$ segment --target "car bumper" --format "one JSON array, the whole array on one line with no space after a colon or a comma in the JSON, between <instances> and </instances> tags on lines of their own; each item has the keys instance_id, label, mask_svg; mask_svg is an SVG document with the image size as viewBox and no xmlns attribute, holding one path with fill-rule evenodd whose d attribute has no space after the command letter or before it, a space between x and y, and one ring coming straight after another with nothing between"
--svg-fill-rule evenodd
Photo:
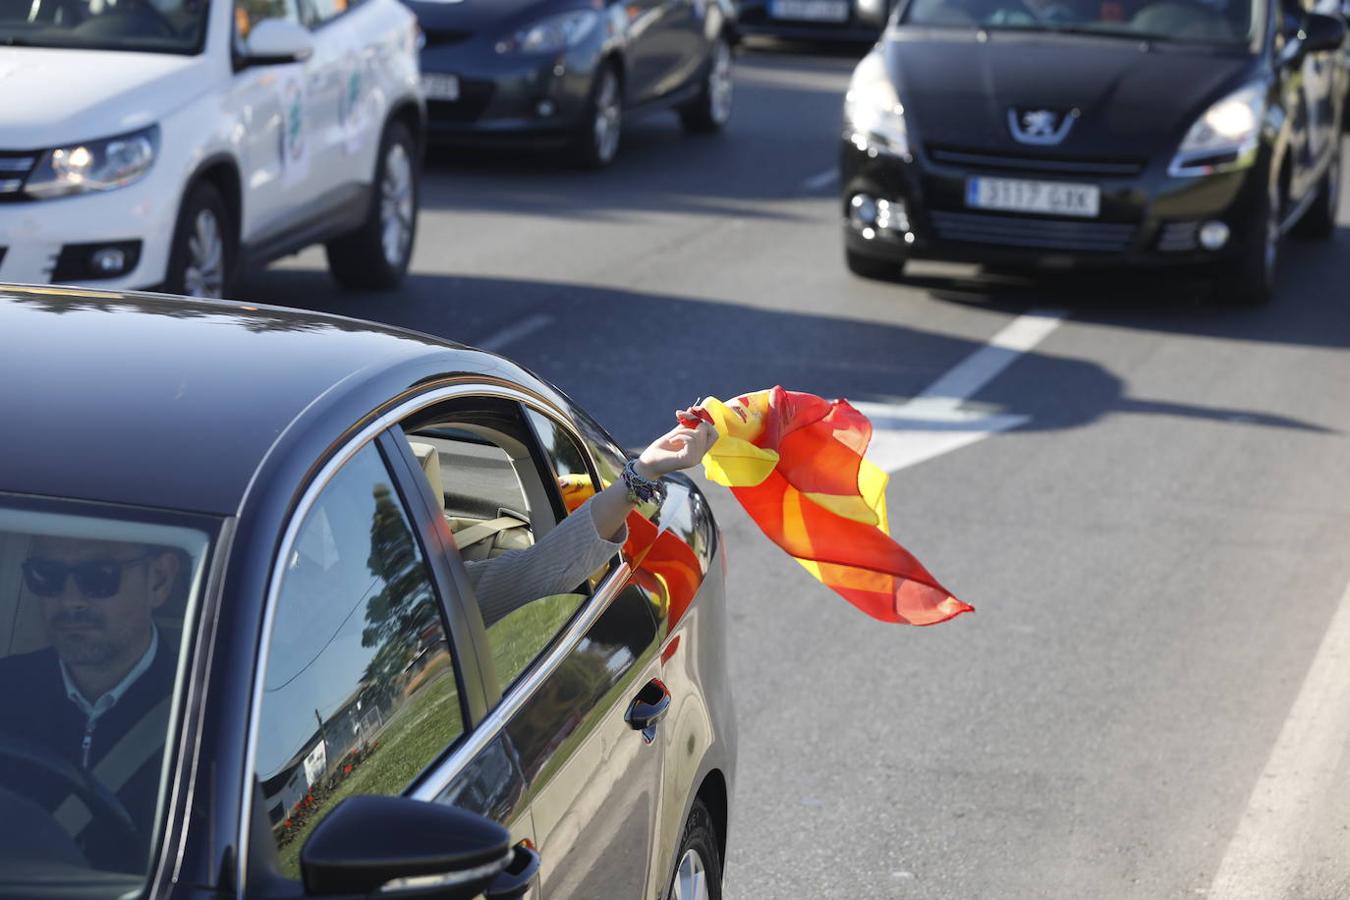
<instances>
[{"instance_id":1,"label":"car bumper","mask_svg":"<svg viewBox=\"0 0 1350 900\"><path fill-rule=\"evenodd\" d=\"M856 3L849 2L849 17L843 21L814 21L778 18L771 13L769 0L747 0L738 4L738 18L737 29L739 34L806 40L831 40L873 43L879 38L881 27L864 21L859 17Z\"/></svg>"},{"instance_id":2,"label":"car bumper","mask_svg":"<svg viewBox=\"0 0 1350 900\"><path fill-rule=\"evenodd\" d=\"M141 289L156 286L164 280L180 194L151 177L117 190L36 201L11 201L0 203L0 282L46 285L54 283L117 290ZM88 258L99 246L121 246L129 263L134 258L128 269L107 278L88 268Z\"/></svg>"},{"instance_id":3,"label":"car bumper","mask_svg":"<svg viewBox=\"0 0 1350 900\"><path fill-rule=\"evenodd\" d=\"M421 54L421 72L455 76L459 83L459 98L450 100L427 97L428 132L432 139L443 142L490 143L569 137L582 122L595 73L601 58L599 45L585 45L560 54L544 56L499 54L487 40L477 39L448 46L436 45L432 36Z\"/></svg>"},{"instance_id":4,"label":"car bumper","mask_svg":"<svg viewBox=\"0 0 1350 900\"><path fill-rule=\"evenodd\" d=\"M1059 269L1128 266L1149 267L1202 266L1228 263L1243 251L1247 229L1253 227L1253 205L1263 187L1252 176L1260 167L1200 177L1179 178L1166 175L1164 164L1139 162L1137 172L1121 174L1104 171L1081 174L1036 169L1037 162L1018 158L1018 167L1001 167L992 156L969 166L937 161L925 150L906 160L879 151L846 133L841 143L841 175L845 241L849 251L882 260L926 259ZM1096 184L1101 192L1099 216L1090 219L987 211L966 207L966 182L972 175ZM849 216L854 197L860 193L892 203L889 227L865 228ZM1229 227L1229 236L1219 249L1205 249L1199 234L1205 223L1218 221ZM1100 163L1105 170L1119 163Z\"/></svg>"}]
</instances>

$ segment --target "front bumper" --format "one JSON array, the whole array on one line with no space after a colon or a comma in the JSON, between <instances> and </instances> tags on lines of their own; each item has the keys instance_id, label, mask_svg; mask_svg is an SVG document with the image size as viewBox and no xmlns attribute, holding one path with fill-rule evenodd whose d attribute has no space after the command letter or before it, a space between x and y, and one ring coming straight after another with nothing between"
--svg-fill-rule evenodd
<instances>
[{"instance_id":1,"label":"front bumper","mask_svg":"<svg viewBox=\"0 0 1350 900\"><path fill-rule=\"evenodd\" d=\"M435 34L430 34L421 54L421 72L456 76L460 84L458 100L427 99L428 132L433 140L444 142L503 143L569 138L581 125L601 53L599 43L585 44L565 52L546 56L497 53L491 40L479 35L460 42L439 43Z\"/></svg>"},{"instance_id":2,"label":"front bumper","mask_svg":"<svg viewBox=\"0 0 1350 900\"><path fill-rule=\"evenodd\" d=\"M892 262L921 259L1057 269L1108 267L1161 267L1223 264L1241 254L1261 186L1253 175L1263 167L1193 178L1175 178L1165 174L1166 161L1074 160L1050 158L1043 163L1033 157L913 148L909 160L889 155L846 133L841 143L842 204L846 247L854 253ZM998 212L967 208L965 200L967 178L982 176L1096 184L1102 190L1099 215L1092 219ZM905 215L891 217L908 227L860 229L848 220L851 198L860 193L902 203ZM1199 243L1200 226L1209 221L1221 221L1231 229L1227 242L1217 250L1206 250Z\"/></svg>"},{"instance_id":3,"label":"front bumper","mask_svg":"<svg viewBox=\"0 0 1350 900\"><path fill-rule=\"evenodd\" d=\"M43 285L57 283L113 290L130 290L154 287L164 281L180 197L179 185L166 186L153 170L145 178L129 186L110 191L43 200L8 200L0 203L0 282ZM136 243L134 268L113 277L94 277L77 262L72 269L72 258L90 250L79 245L122 245L126 250Z\"/></svg>"}]
</instances>

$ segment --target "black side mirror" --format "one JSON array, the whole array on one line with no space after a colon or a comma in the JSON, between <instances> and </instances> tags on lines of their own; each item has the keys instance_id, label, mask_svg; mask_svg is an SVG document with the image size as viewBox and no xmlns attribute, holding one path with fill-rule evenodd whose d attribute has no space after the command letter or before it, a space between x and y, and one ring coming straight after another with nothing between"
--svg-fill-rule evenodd
<instances>
[{"instance_id":1,"label":"black side mirror","mask_svg":"<svg viewBox=\"0 0 1350 900\"><path fill-rule=\"evenodd\" d=\"M1341 17L1311 13L1305 17L1302 29L1305 51L1310 52L1330 51L1340 49L1345 40L1348 23Z\"/></svg>"},{"instance_id":2,"label":"black side mirror","mask_svg":"<svg viewBox=\"0 0 1350 900\"><path fill-rule=\"evenodd\" d=\"M446 900L470 900L496 888L495 880L503 876L503 886L519 885L519 893L501 893L502 900L523 894L538 868L538 857L531 851L517 852L506 829L485 817L449 806L401 797L355 796L344 799L315 827L301 850L300 863L307 895L373 893L390 883L407 879L409 889L416 888L418 897L437 897ZM522 882L518 870L529 868Z\"/></svg>"}]
</instances>

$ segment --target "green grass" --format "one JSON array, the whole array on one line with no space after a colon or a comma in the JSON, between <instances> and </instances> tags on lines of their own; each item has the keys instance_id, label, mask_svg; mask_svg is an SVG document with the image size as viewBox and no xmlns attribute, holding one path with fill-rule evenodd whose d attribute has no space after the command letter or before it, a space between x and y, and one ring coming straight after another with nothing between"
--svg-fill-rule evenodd
<instances>
[{"instance_id":1,"label":"green grass","mask_svg":"<svg viewBox=\"0 0 1350 900\"><path fill-rule=\"evenodd\" d=\"M586 599L583 594L569 593L552 595L538 599L514 611L488 628L488 640L492 650L494 669L505 691L565 626L567 622Z\"/></svg>"}]
</instances>

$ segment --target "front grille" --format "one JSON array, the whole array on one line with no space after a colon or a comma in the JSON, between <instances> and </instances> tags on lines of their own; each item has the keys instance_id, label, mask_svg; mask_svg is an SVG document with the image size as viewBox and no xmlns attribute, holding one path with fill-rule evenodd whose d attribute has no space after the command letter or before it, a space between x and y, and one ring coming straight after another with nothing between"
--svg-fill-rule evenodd
<instances>
[{"instance_id":1,"label":"front grille","mask_svg":"<svg viewBox=\"0 0 1350 900\"><path fill-rule=\"evenodd\" d=\"M1164 252L1183 252L1196 249L1198 245L1197 241L1199 226L1199 221L1186 221L1182 222L1165 223L1160 230L1157 246L1158 250Z\"/></svg>"},{"instance_id":2,"label":"front grille","mask_svg":"<svg viewBox=\"0 0 1350 900\"><path fill-rule=\"evenodd\" d=\"M1137 176L1145 169L1143 160L1028 156L1014 155L969 149L930 145L927 149L931 158L936 162L976 169L995 171L1020 171L1079 176L1115 178Z\"/></svg>"},{"instance_id":3,"label":"front grille","mask_svg":"<svg viewBox=\"0 0 1350 900\"><path fill-rule=\"evenodd\" d=\"M25 180L37 162L37 155L30 153L21 154L8 152L0 152L0 200L16 199L21 196L21 190Z\"/></svg>"},{"instance_id":4,"label":"front grille","mask_svg":"<svg viewBox=\"0 0 1350 900\"><path fill-rule=\"evenodd\" d=\"M461 30L435 29L433 30L424 30L425 46L432 47L450 46L464 42L473 36L473 31Z\"/></svg>"},{"instance_id":5,"label":"front grille","mask_svg":"<svg viewBox=\"0 0 1350 900\"><path fill-rule=\"evenodd\" d=\"M1078 252L1120 253L1127 249L1132 239L1136 226L1128 223L1110 223L1064 219L1036 218L934 211L929 214L939 239L959 242Z\"/></svg>"},{"instance_id":6,"label":"front grille","mask_svg":"<svg viewBox=\"0 0 1350 900\"><path fill-rule=\"evenodd\" d=\"M453 101L427 100L428 121L434 126L437 122L452 124L469 124L477 121L486 110L494 95L495 87L494 82L460 79L460 98Z\"/></svg>"}]
</instances>

